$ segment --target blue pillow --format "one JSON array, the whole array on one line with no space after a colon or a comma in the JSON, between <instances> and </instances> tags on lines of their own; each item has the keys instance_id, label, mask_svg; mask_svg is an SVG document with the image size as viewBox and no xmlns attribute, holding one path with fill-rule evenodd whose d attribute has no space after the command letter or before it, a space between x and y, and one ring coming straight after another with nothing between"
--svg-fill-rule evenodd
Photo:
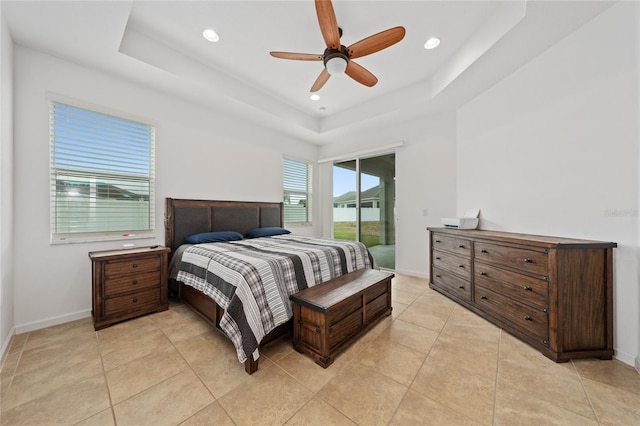
<instances>
[{"instance_id":1,"label":"blue pillow","mask_svg":"<svg viewBox=\"0 0 640 426\"><path fill-rule=\"evenodd\" d=\"M262 228L256 228L246 232L246 237L249 238L265 237L272 236L292 233L288 230L280 227L264 227Z\"/></svg>"},{"instance_id":2,"label":"blue pillow","mask_svg":"<svg viewBox=\"0 0 640 426\"><path fill-rule=\"evenodd\" d=\"M210 232L194 234L189 236L185 238L185 243L192 244L219 242L235 241L244 239L240 233L231 231L219 231L217 232Z\"/></svg>"}]
</instances>

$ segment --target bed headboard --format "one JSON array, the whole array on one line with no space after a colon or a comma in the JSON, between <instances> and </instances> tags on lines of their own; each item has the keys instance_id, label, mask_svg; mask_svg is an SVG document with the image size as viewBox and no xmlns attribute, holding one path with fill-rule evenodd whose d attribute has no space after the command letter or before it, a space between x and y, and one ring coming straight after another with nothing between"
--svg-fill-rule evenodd
<instances>
[{"instance_id":1,"label":"bed headboard","mask_svg":"<svg viewBox=\"0 0 640 426\"><path fill-rule=\"evenodd\" d=\"M260 227L283 226L283 202L251 202L194 200L166 198L165 217L165 245L174 252L183 242L185 237L197 233L219 231L235 231L244 235L249 230Z\"/></svg>"}]
</instances>

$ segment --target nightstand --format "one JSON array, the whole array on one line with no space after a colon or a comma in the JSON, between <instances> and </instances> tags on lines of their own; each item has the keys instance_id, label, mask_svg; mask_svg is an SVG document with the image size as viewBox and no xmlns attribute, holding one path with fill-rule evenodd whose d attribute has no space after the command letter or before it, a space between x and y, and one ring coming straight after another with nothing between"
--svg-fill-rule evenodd
<instances>
[{"instance_id":1,"label":"nightstand","mask_svg":"<svg viewBox=\"0 0 640 426\"><path fill-rule=\"evenodd\" d=\"M92 262L92 310L95 331L115 323L154 312L168 310L167 265L170 249L160 246L158 247L144 247L129 249L100 251L90 252L89 256Z\"/></svg>"}]
</instances>

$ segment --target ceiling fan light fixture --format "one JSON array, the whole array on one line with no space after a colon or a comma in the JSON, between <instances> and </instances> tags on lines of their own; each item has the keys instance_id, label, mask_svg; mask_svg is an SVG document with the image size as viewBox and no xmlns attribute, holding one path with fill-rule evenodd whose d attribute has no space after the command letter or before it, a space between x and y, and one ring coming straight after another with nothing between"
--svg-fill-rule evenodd
<instances>
[{"instance_id":1,"label":"ceiling fan light fixture","mask_svg":"<svg viewBox=\"0 0 640 426\"><path fill-rule=\"evenodd\" d=\"M336 57L329 58L326 62L325 66L330 75L344 74L348 64L346 59L340 56L334 56Z\"/></svg>"},{"instance_id":2,"label":"ceiling fan light fixture","mask_svg":"<svg viewBox=\"0 0 640 426\"><path fill-rule=\"evenodd\" d=\"M221 39L220 38L219 34L214 30L210 28L204 29L202 34L205 39L211 42L217 42Z\"/></svg>"},{"instance_id":3,"label":"ceiling fan light fixture","mask_svg":"<svg viewBox=\"0 0 640 426\"><path fill-rule=\"evenodd\" d=\"M440 39L436 37L431 37L425 42L424 47L426 49L433 49L437 47L440 43Z\"/></svg>"}]
</instances>

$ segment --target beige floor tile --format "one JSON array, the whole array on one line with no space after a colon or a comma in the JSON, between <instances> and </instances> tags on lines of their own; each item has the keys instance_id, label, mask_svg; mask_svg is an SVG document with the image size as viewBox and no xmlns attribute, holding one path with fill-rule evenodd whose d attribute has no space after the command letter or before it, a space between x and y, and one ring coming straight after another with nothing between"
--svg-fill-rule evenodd
<instances>
[{"instance_id":1,"label":"beige floor tile","mask_svg":"<svg viewBox=\"0 0 640 426\"><path fill-rule=\"evenodd\" d=\"M560 363L556 363L545 356L538 350L523 342L517 338L502 330L500 344L500 361L508 361L514 364L533 370L550 374L567 374L575 378L577 374L572 362Z\"/></svg>"},{"instance_id":2,"label":"beige floor tile","mask_svg":"<svg viewBox=\"0 0 640 426\"><path fill-rule=\"evenodd\" d=\"M450 317L447 324L456 325L473 326L480 327L497 328L497 327L478 315L460 305L456 304L453 309Z\"/></svg>"},{"instance_id":3,"label":"beige floor tile","mask_svg":"<svg viewBox=\"0 0 640 426\"><path fill-rule=\"evenodd\" d=\"M452 425L469 426L479 425L481 424L443 405L412 390L409 390L403 399L397 411L391 420L390 425L399 426L411 425L432 426L448 426Z\"/></svg>"},{"instance_id":4,"label":"beige floor tile","mask_svg":"<svg viewBox=\"0 0 640 426\"><path fill-rule=\"evenodd\" d=\"M430 351L434 343L438 336L438 332L426 328L398 319L393 321L391 325L381 333L379 337L383 336L389 338L390 340L426 354Z\"/></svg>"},{"instance_id":5,"label":"beige floor tile","mask_svg":"<svg viewBox=\"0 0 640 426\"><path fill-rule=\"evenodd\" d=\"M214 398L191 370L186 370L114 406L115 417L118 425L135 425L139 426L146 425L168 425L177 424L187 419L207 406L214 402Z\"/></svg>"},{"instance_id":6,"label":"beige floor tile","mask_svg":"<svg viewBox=\"0 0 640 426\"><path fill-rule=\"evenodd\" d=\"M9 353L5 355L0 373L1 375L9 374L13 375L15 371L22 354L20 350L15 352Z\"/></svg>"},{"instance_id":7,"label":"beige floor tile","mask_svg":"<svg viewBox=\"0 0 640 426\"><path fill-rule=\"evenodd\" d=\"M416 377L410 388L482 424L490 424L493 416L493 407L495 391L495 380L474 374L462 366L455 366L439 359L429 356Z\"/></svg>"},{"instance_id":8,"label":"beige floor tile","mask_svg":"<svg viewBox=\"0 0 640 426\"><path fill-rule=\"evenodd\" d=\"M406 386L410 386L418 371L426 358L426 354L397 343L385 337L378 337L358 355L357 360L361 364L374 369L388 377Z\"/></svg>"},{"instance_id":9,"label":"beige floor tile","mask_svg":"<svg viewBox=\"0 0 640 426\"><path fill-rule=\"evenodd\" d=\"M392 315L391 315L394 320L398 318L402 312L404 312L409 305L405 304L402 303L397 301L392 298Z\"/></svg>"},{"instance_id":10,"label":"beige floor tile","mask_svg":"<svg viewBox=\"0 0 640 426\"><path fill-rule=\"evenodd\" d=\"M202 334L187 338L175 343L175 346L183 356L187 362L192 363L200 360L207 359L220 355L224 356L231 354L239 365L236 351L232 343L217 330L211 330Z\"/></svg>"},{"instance_id":11,"label":"beige floor tile","mask_svg":"<svg viewBox=\"0 0 640 426\"><path fill-rule=\"evenodd\" d=\"M616 388L622 390L640 395L640 375L633 367L616 360L582 359L584 360L574 360L573 363L580 376L586 379L605 384Z\"/></svg>"},{"instance_id":12,"label":"beige floor tile","mask_svg":"<svg viewBox=\"0 0 640 426\"><path fill-rule=\"evenodd\" d=\"M62 424L74 424L90 417L108 408L110 404L104 375L100 374L84 381L60 388L56 391L9 410L3 410L0 424L4 426L15 425L39 425Z\"/></svg>"},{"instance_id":13,"label":"beige floor tile","mask_svg":"<svg viewBox=\"0 0 640 426\"><path fill-rule=\"evenodd\" d=\"M16 375L24 374L35 370L49 368L55 366L59 368L92 359L99 355L97 341L94 334L84 334L78 336L71 342L60 342L60 341L45 345L41 345L23 351L18 365L15 372Z\"/></svg>"},{"instance_id":14,"label":"beige floor tile","mask_svg":"<svg viewBox=\"0 0 640 426\"><path fill-rule=\"evenodd\" d=\"M449 315L439 312L429 311L422 307L410 305L398 318L399 319L411 323L439 332L444 326Z\"/></svg>"},{"instance_id":15,"label":"beige floor tile","mask_svg":"<svg viewBox=\"0 0 640 426\"><path fill-rule=\"evenodd\" d=\"M451 300L442 296L438 293L431 291L422 295L413 302L413 306L422 307L440 312L447 314L450 314L456 304Z\"/></svg>"},{"instance_id":16,"label":"beige floor tile","mask_svg":"<svg viewBox=\"0 0 640 426\"><path fill-rule=\"evenodd\" d=\"M121 336L117 341L112 341L108 343L100 342L100 349L102 356L105 371L107 371L147 355L170 348L173 345L161 330L156 329L146 333Z\"/></svg>"},{"instance_id":17,"label":"beige floor tile","mask_svg":"<svg viewBox=\"0 0 640 426\"><path fill-rule=\"evenodd\" d=\"M184 324L180 324L171 326L163 327L162 330L172 343L176 343L182 340L202 334L213 330L213 326L203 319L199 318L195 318Z\"/></svg>"},{"instance_id":18,"label":"beige floor tile","mask_svg":"<svg viewBox=\"0 0 640 426\"><path fill-rule=\"evenodd\" d=\"M563 408L528 394L514 393L498 389L496 397L494 421L494 425L498 426L501 425L509 426L514 425L534 425L581 426L596 425L599 423L592 417L585 417Z\"/></svg>"},{"instance_id":19,"label":"beige floor tile","mask_svg":"<svg viewBox=\"0 0 640 426\"><path fill-rule=\"evenodd\" d=\"M86 379L102 373L102 364L99 355L96 353L82 359L73 358L73 362L60 362L38 369L14 376L10 388L2 400L2 409L9 409L36 399L57 391L65 386L80 382Z\"/></svg>"},{"instance_id":20,"label":"beige floor tile","mask_svg":"<svg viewBox=\"0 0 640 426\"><path fill-rule=\"evenodd\" d=\"M513 363L509 360L500 360L498 368L498 374L497 387L500 392L523 395L527 395L558 406L588 418L594 418L593 411L578 375L551 373L542 370L532 369L525 365Z\"/></svg>"},{"instance_id":21,"label":"beige floor tile","mask_svg":"<svg viewBox=\"0 0 640 426\"><path fill-rule=\"evenodd\" d=\"M115 420L112 408L108 408L80 422L75 424L74 426L115 426Z\"/></svg>"},{"instance_id":22,"label":"beige floor tile","mask_svg":"<svg viewBox=\"0 0 640 426\"><path fill-rule=\"evenodd\" d=\"M167 310L155 313L154 313L148 317L154 322L157 327L162 329L187 324L200 317L186 305L173 305Z\"/></svg>"},{"instance_id":23,"label":"beige floor tile","mask_svg":"<svg viewBox=\"0 0 640 426\"><path fill-rule=\"evenodd\" d=\"M214 402L189 418L180 425L183 426L208 426L212 425L219 426L234 426L234 423L218 402Z\"/></svg>"},{"instance_id":24,"label":"beige floor tile","mask_svg":"<svg viewBox=\"0 0 640 426\"><path fill-rule=\"evenodd\" d=\"M17 334L12 336L7 352L9 354L22 351L26 342L28 338L29 333L23 333Z\"/></svg>"},{"instance_id":25,"label":"beige floor tile","mask_svg":"<svg viewBox=\"0 0 640 426\"><path fill-rule=\"evenodd\" d=\"M188 365L178 351L172 347L155 352L114 368L106 372L107 381L111 398L113 404L116 404L138 393L171 377L188 368Z\"/></svg>"},{"instance_id":26,"label":"beige floor tile","mask_svg":"<svg viewBox=\"0 0 640 426\"><path fill-rule=\"evenodd\" d=\"M392 286L392 300L408 305L414 302L417 298L421 296L422 291L412 291L405 289L403 289Z\"/></svg>"},{"instance_id":27,"label":"beige floor tile","mask_svg":"<svg viewBox=\"0 0 640 426\"><path fill-rule=\"evenodd\" d=\"M280 359L286 356L294 351L292 344L292 333L287 333L287 334L279 338L275 341L271 342L259 350L261 356L267 356L271 361L276 362Z\"/></svg>"},{"instance_id":28,"label":"beige floor tile","mask_svg":"<svg viewBox=\"0 0 640 426\"><path fill-rule=\"evenodd\" d=\"M277 362L277 365L293 377L299 382L312 391L316 392L321 388L341 370L341 364L335 362L325 368L315 363L309 356L294 351Z\"/></svg>"},{"instance_id":29,"label":"beige floor tile","mask_svg":"<svg viewBox=\"0 0 640 426\"><path fill-rule=\"evenodd\" d=\"M308 401L312 398L313 393L275 365L268 368L260 369L255 373L251 375L245 386L237 387L219 399L221 405L235 423L239 425L274 424L282 424L294 415Z\"/></svg>"},{"instance_id":30,"label":"beige floor tile","mask_svg":"<svg viewBox=\"0 0 640 426\"><path fill-rule=\"evenodd\" d=\"M285 424L289 426L355 426L356 424L337 410L325 402L318 398L313 398Z\"/></svg>"},{"instance_id":31,"label":"beige floor tile","mask_svg":"<svg viewBox=\"0 0 640 426\"><path fill-rule=\"evenodd\" d=\"M583 385L588 395L597 417L602 425L636 425L640 424L640 395L590 380L584 378Z\"/></svg>"},{"instance_id":32,"label":"beige floor tile","mask_svg":"<svg viewBox=\"0 0 640 426\"><path fill-rule=\"evenodd\" d=\"M320 390L317 395L358 424L365 425L387 424L391 419L407 390L407 387L400 384L375 370L358 363L352 363L343 369L341 373L335 377Z\"/></svg>"},{"instance_id":33,"label":"beige floor tile","mask_svg":"<svg viewBox=\"0 0 640 426\"><path fill-rule=\"evenodd\" d=\"M118 323L97 331L98 340L101 346L110 346L122 338L130 338L133 336L140 334L146 334L158 329L158 327L153 319L151 315L147 315Z\"/></svg>"},{"instance_id":34,"label":"beige floor tile","mask_svg":"<svg viewBox=\"0 0 640 426\"><path fill-rule=\"evenodd\" d=\"M91 318L85 318L78 320L30 332L27 340L24 346L25 350L34 348L45 345L50 345L63 342L69 343L76 339L79 335L93 335L95 332L93 326L93 322Z\"/></svg>"}]
</instances>

